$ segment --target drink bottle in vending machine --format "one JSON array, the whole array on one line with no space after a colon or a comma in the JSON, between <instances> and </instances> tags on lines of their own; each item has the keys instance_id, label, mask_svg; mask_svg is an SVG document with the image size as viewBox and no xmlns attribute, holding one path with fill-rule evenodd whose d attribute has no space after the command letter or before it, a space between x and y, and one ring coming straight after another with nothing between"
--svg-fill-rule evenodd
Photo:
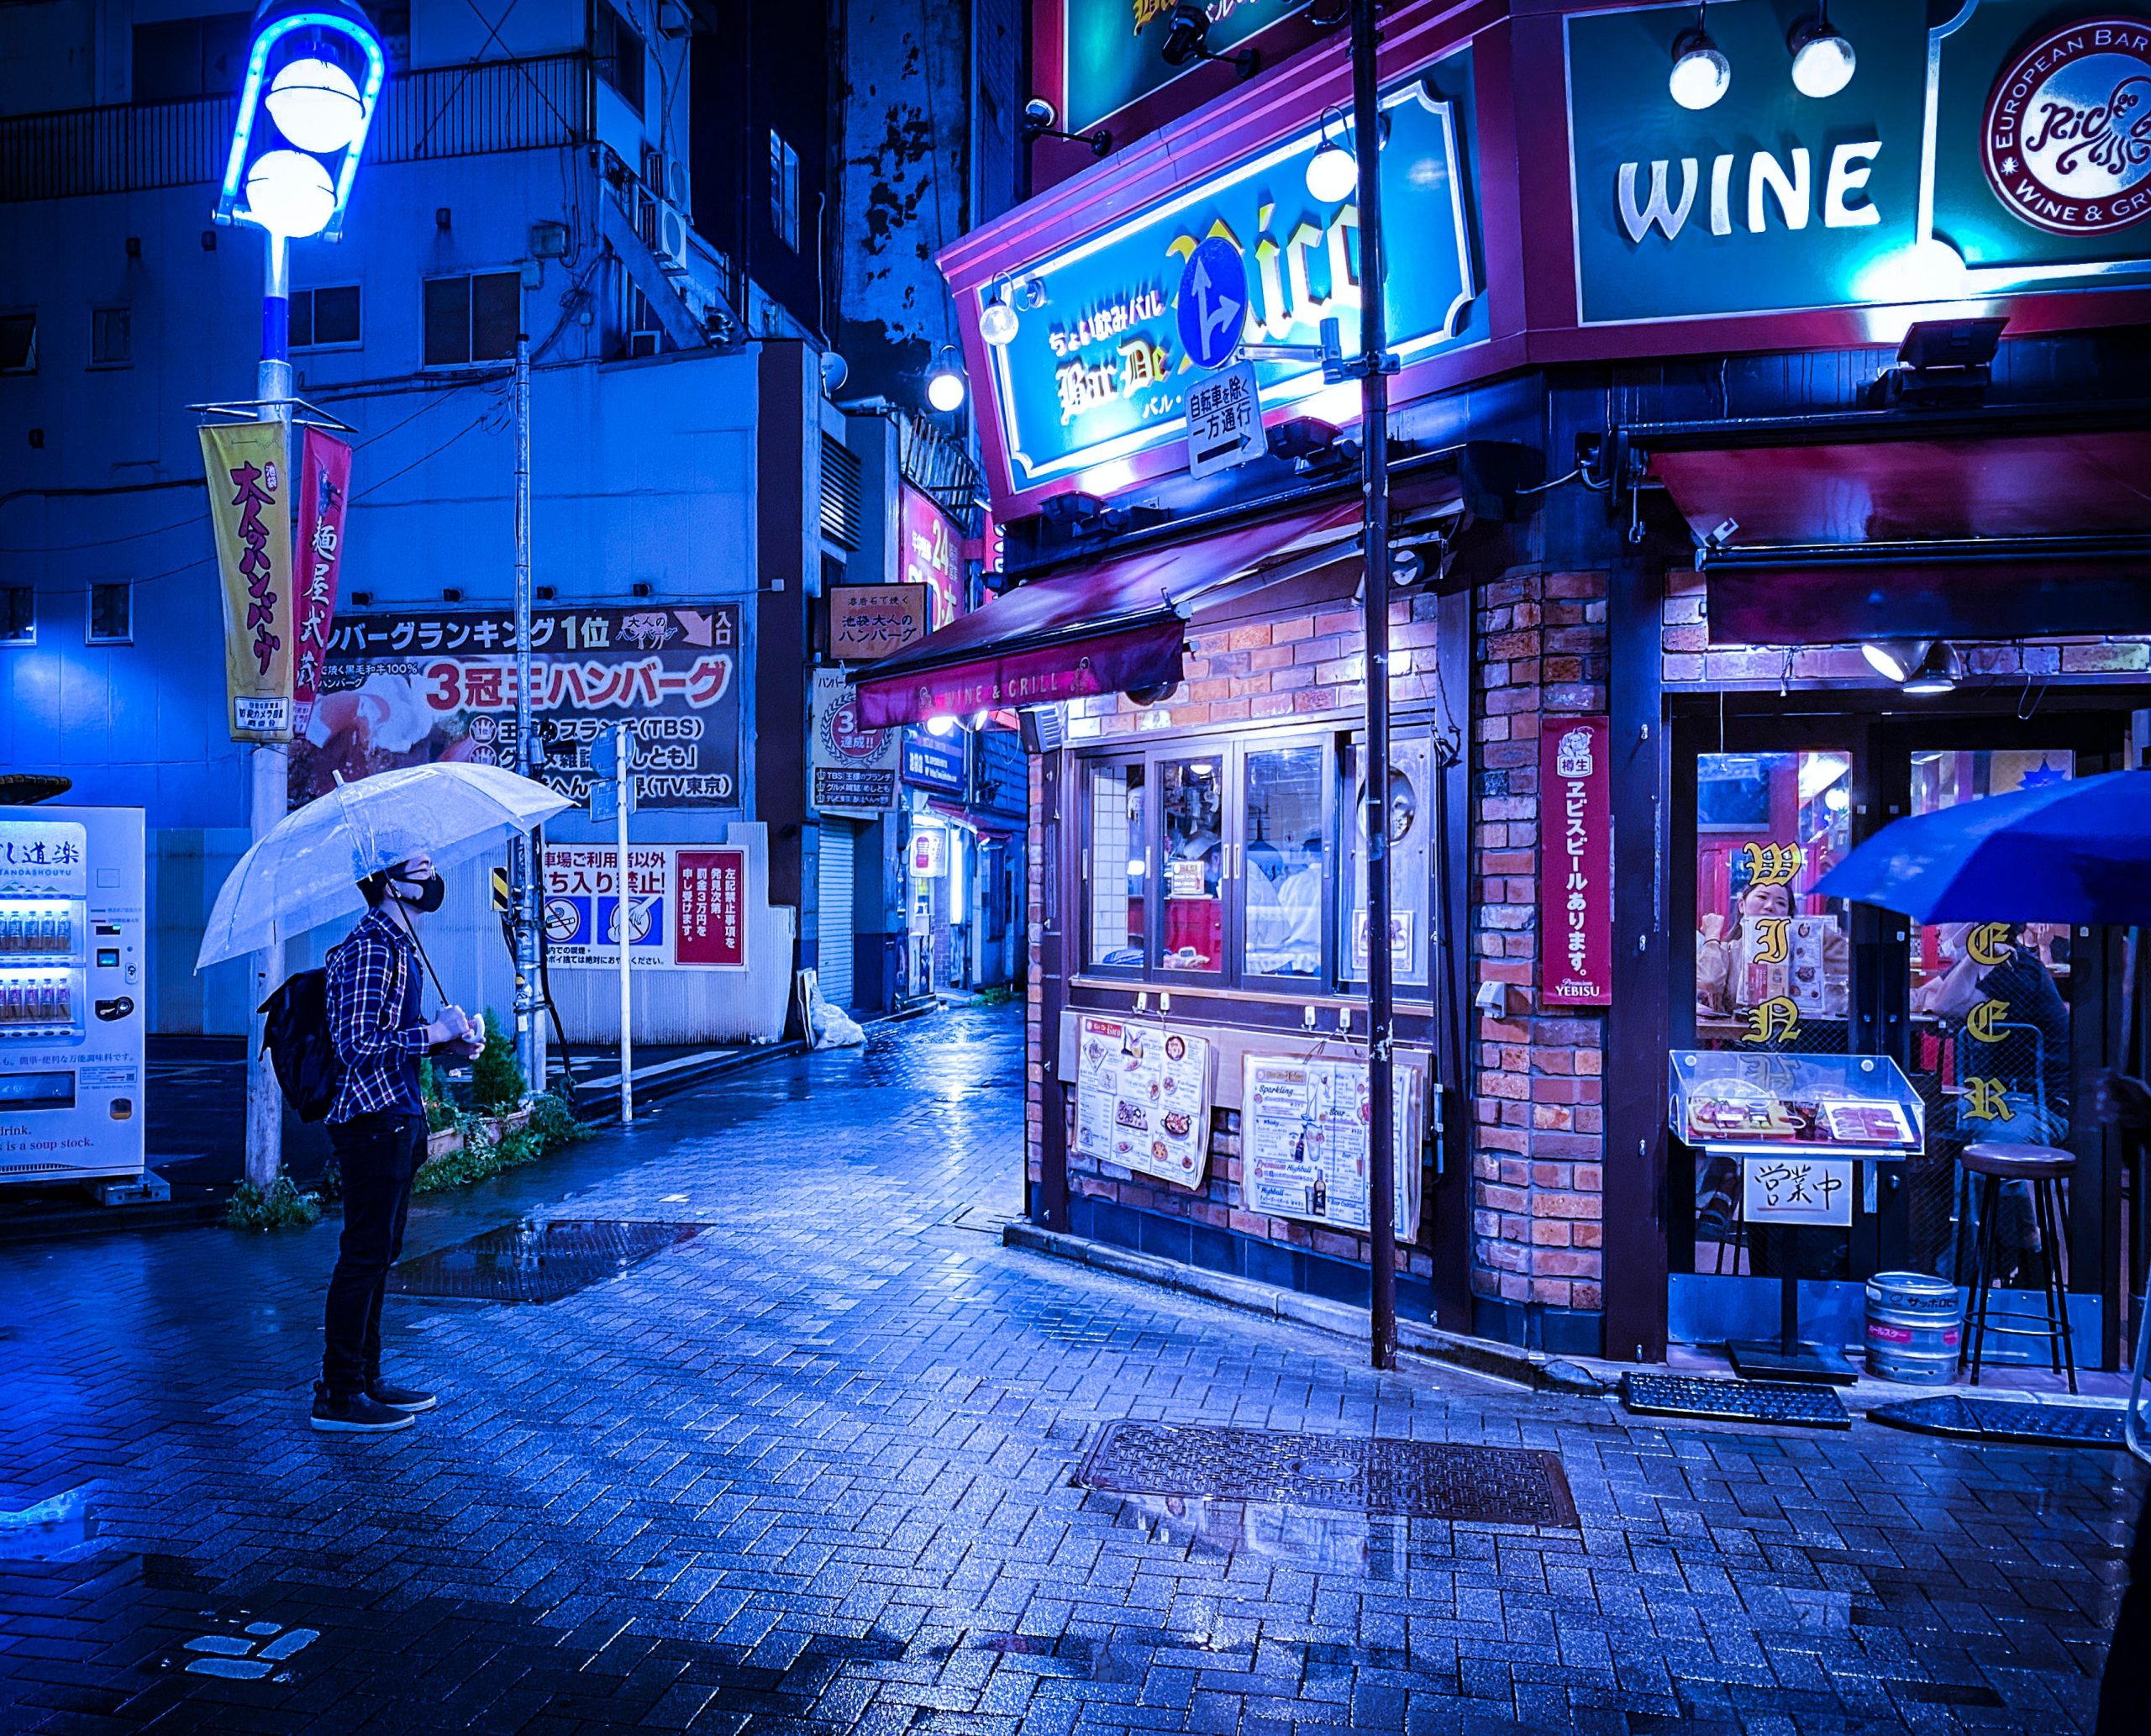
<instances>
[{"instance_id":1,"label":"drink bottle in vending machine","mask_svg":"<svg viewBox=\"0 0 2151 1736\"><path fill-rule=\"evenodd\" d=\"M0 809L0 1184L141 1178L145 1165L144 1092L147 935L144 818L141 809L35 806Z\"/></svg>"}]
</instances>

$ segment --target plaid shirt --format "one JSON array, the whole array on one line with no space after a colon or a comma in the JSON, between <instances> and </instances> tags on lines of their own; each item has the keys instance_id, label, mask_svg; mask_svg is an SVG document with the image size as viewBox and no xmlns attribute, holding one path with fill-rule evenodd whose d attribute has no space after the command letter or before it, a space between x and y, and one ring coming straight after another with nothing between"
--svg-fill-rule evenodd
<instances>
[{"instance_id":1,"label":"plaid shirt","mask_svg":"<svg viewBox=\"0 0 2151 1736\"><path fill-rule=\"evenodd\" d=\"M327 1119L334 1124L371 1112L423 1113L417 1062L429 1047L422 1012L414 943L395 920L379 909L370 912L328 956L326 968L331 1038L345 1073Z\"/></svg>"}]
</instances>

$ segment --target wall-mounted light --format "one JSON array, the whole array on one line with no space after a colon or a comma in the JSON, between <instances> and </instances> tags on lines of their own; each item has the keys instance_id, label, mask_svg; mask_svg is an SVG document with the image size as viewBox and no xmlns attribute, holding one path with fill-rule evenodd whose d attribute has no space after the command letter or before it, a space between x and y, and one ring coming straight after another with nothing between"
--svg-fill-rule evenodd
<instances>
[{"instance_id":1,"label":"wall-mounted light","mask_svg":"<svg viewBox=\"0 0 2151 1736\"><path fill-rule=\"evenodd\" d=\"M1939 640L1931 646L1907 679L1901 683L1902 692L1914 696L1939 695L1954 692L1963 672L1960 661L1953 646Z\"/></svg>"},{"instance_id":2,"label":"wall-mounted light","mask_svg":"<svg viewBox=\"0 0 2151 1736\"><path fill-rule=\"evenodd\" d=\"M1260 51L1249 48L1230 55L1209 51L1206 44L1210 19L1206 8L1192 0L1183 0L1174 8L1165 39L1159 51L1167 65L1177 68L1201 61L1228 62L1235 66L1241 80L1252 76L1260 66Z\"/></svg>"},{"instance_id":3,"label":"wall-mounted light","mask_svg":"<svg viewBox=\"0 0 2151 1736\"><path fill-rule=\"evenodd\" d=\"M967 384L958 355L952 347L943 346L926 376L925 389L928 405L938 413L952 413L961 409L967 396Z\"/></svg>"},{"instance_id":4,"label":"wall-mounted light","mask_svg":"<svg viewBox=\"0 0 2151 1736\"><path fill-rule=\"evenodd\" d=\"M1907 681L1922 665L1933 645L1931 641L1922 639L1863 641L1859 649L1867 663L1886 679L1901 685Z\"/></svg>"},{"instance_id":5,"label":"wall-mounted light","mask_svg":"<svg viewBox=\"0 0 2151 1736\"><path fill-rule=\"evenodd\" d=\"M1086 145L1094 156L1103 157L1111 149L1111 133L1102 128L1086 135L1058 129L1058 110L1049 99L1036 96L1027 101L1023 112L1023 139L1026 145L1040 137L1051 137Z\"/></svg>"},{"instance_id":6,"label":"wall-mounted light","mask_svg":"<svg viewBox=\"0 0 2151 1736\"><path fill-rule=\"evenodd\" d=\"M1696 25L1675 39L1672 47L1674 63L1669 79L1669 91L1678 105L1695 112L1711 108L1723 97L1730 86L1730 64L1707 32L1705 21L1707 5L1699 3Z\"/></svg>"},{"instance_id":7,"label":"wall-mounted light","mask_svg":"<svg viewBox=\"0 0 2151 1736\"><path fill-rule=\"evenodd\" d=\"M1005 346L1016 337L1020 322L1010 299L1013 287L1008 279L1002 279L994 285L979 317L978 328L982 340L996 347Z\"/></svg>"},{"instance_id":8,"label":"wall-mounted light","mask_svg":"<svg viewBox=\"0 0 2151 1736\"><path fill-rule=\"evenodd\" d=\"M1304 176L1310 196L1325 203L1338 203L1352 197L1357 190L1359 174L1355 155L1329 135L1329 115L1333 111L1325 110L1322 118L1319 143L1307 165Z\"/></svg>"},{"instance_id":9,"label":"wall-mounted light","mask_svg":"<svg viewBox=\"0 0 2151 1736\"><path fill-rule=\"evenodd\" d=\"M1808 97L1824 98L1838 94L1849 83L1856 68L1856 56L1849 39L1828 24L1826 3L1815 16L1796 24L1787 40L1792 55L1791 77L1796 89Z\"/></svg>"},{"instance_id":10,"label":"wall-mounted light","mask_svg":"<svg viewBox=\"0 0 2151 1736\"><path fill-rule=\"evenodd\" d=\"M925 721L924 727L929 734L938 738L946 738L953 734L958 726L958 721L955 716L944 713L930 715Z\"/></svg>"}]
</instances>

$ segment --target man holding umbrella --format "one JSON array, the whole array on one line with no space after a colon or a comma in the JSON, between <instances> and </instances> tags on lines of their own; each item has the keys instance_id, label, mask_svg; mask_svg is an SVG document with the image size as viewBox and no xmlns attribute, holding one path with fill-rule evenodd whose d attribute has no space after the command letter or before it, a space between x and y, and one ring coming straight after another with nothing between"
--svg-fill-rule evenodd
<instances>
[{"instance_id":1,"label":"man holding umbrella","mask_svg":"<svg viewBox=\"0 0 2151 1736\"><path fill-rule=\"evenodd\" d=\"M381 1378L381 1316L388 1270L399 1255L413 1180L429 1136L417 1063L431 1050L467 1060L483 1050L484 1030L458 1006L448 1005L430 1022L422 1015L418 919L441 907L445 886L429 858L418 855L359 881L369 911L327 958L329 1031L344 1072L327 1123L344 1186L344 1228L327 1295L323 1374L315 1389L311 1427L329 1432L385 1433L412 1427L415 1413L434 1407L433 1394L393 1385Z\"/></svg>"}]
</instances>

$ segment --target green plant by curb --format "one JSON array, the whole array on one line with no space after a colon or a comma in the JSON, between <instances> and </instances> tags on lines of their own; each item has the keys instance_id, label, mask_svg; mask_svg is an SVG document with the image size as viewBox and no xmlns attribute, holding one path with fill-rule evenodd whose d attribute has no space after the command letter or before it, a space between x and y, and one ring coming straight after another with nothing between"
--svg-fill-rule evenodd
<instances>
[{"instance_id":1,"label":"green plant by curb","mask_svg":"<svg viewBox=\"0 0 2151 1736\"><path fill-rule=\"evenodd\" d=\"M476 1107L489 1113L500 1114L513 1108L523 1101L528 1088L526 1075L501 1018L489 1007L482 1014L486 1045L471 1064L471 1094Z\"/></svg>"},{"instance_id":2,"label":"green plant by curb","mask_svg":"<svg viewBox=\"0 0 2151 1736\"><path fill-rule=\"evenodd\" d=\"M465 1113L455 1118L463 1139L460 1149L423 1164L414 1180L414 1192L428 1193L469 1186L534 1161L549 1152L592 1136L558 1094L546 1093L534 1099L529 1119L523 1128L508 1132L497 1140L492 1137L486 1118Z\"/></svg>"},{"instance_id":3,"label":"green plant by curb","mask_svg":"<svg viewBox=\"0 0 2151 1736\"><path fill-rule=\"evenodd\" d=\"M318 1195L301 1192L289 1175L278 1175L266 1193L250 1181L241 1181L228 1204L225 1223L232 1228L265 1231L281 1228L308 1227L320 1220L321 1205Z\"/></svg>"}]
</instances>

